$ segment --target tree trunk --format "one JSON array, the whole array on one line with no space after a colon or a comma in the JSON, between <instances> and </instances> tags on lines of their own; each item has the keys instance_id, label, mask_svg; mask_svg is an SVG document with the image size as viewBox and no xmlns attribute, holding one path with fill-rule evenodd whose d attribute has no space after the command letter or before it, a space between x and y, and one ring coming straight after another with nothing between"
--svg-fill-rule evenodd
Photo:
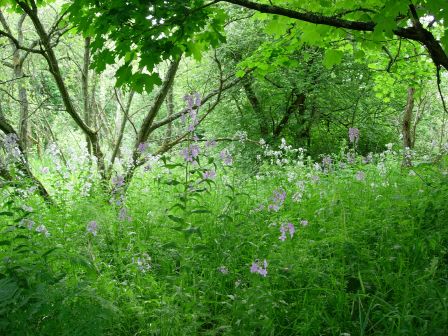
<instances>
[{"instance_id":1,"label":"tree trunk","mask_svg":"<svg viewBox=\"0 0 448 336\"><path fill-rule=\"evenodd\" d=\"M306 108L305 103L306 97L305 93L301 93L295 96L295 98L291 105L287 107L287 110L286 110L284 115L279 123L274 130L273 134L273 138L276 139L280 136L283 130L287 124L291 116L295 111L299 110L300 117L301 116L303 116L305 112Z\"/></svg>"},{"instance_id":2,"label":"tree trunk","mask_svg":"<svg viewBox=\"0 0 448 336\"><path fill-rule=\"evenodd\" d=\"M402 122L402 133L403 139L404 155L404 159L403 164L407 166L411 166L411 160L408 154L409 150L413 148L412 132L411 128L413 116L414 101L414 97L415 89L410 87L407 92L407 102L405 110L403 115Z\"/></svg>"},{"instance_id":3,"label":"tree trunk","mask_svg":"<svg viewBox=\"0 0 448 336\"><path fill-rule=\"evenodd\" d=\"M87 37L84 41L84 55L83 59L82 80L82 87L83 105L84 119L87 126L91 126L91 111L89 99L89 76L90 54L90 44L91 38ZM89 138L86 134L86 139L87 149L90 156L92 153L92 146Z\"/></svg>"},{"instance_id":4,"label":"tree trunk","mask_svg":"<svg viewBox=\"0 0 448 336\"><path fill-rule=\"evenodd\" d=\"M175 75L176 75L181 58L180 57L176 60L172 61L168 70L165 78L161 86L154 99L153 103L144 119L137 136L136 139L132 156L132 165L128 168L125 179L125 180L128 185L138 165L141 153L140 154L139 148L140 144L145 143L152 131L151 127L168 93L168 92L174 81Z\"/></svg>"},{"instance_id":5,"label":"tree trunk","mask_svg":"<svg viewBox=\"0 0 448 336\"><path fill-rule=\"evenodd\" d=\"M122 115L121 124L116 121L117 131L117 135L113 151L111 158L110 166L108 176L111 176L113 168L114 163L119 152L124 135L124 133L130 110L135 91L131 91L128 97L127 101L126 106L122 105L120 96L117 90L115 92L118 106L117 107Z\"/></svg>"},{"instance_id":6,"label":"tree trunk","mask_svg":"<svg viewBox=\"0 0 448 336\"><path fill-rule=\"evenodd\" d=\"M44 56L49 67L49 70L55 80L57 86L67 112L88 138L92 146L92 153L97 159L98 170L102 178L105 179L106 175L104 156L101 150L98 132L88 126L79 115L74 106L60 70L58 61L51 43L50 38L37 14L37 9L34 8L35 3L31 0L32 9L26 2L18 2L18 4L22 9L30 18L32 21L40 40L41 45L44 50Z\"/></svg>"},{"instance_id":7,"label":"tree trunk","mask_svg":"<svg viewBox=\"0 0 448 336\"><path fill-rule=\"evenodd\" d=\"M167 116L168 118L174 115L174 103L173 90L173 86L171 86L168 91L167 96L166 104L167 106ZM165 137L163 145L167 145L171 140L172 134L172 121L170 121L167 126Z\"/></svg>"},{"instance_id":8,"label":"tree trunk","mask_svg":"<svg viewBox=\"0 0 448 336\"><path fill-rule=\"evenodd\" d=\"M20 79L18 85L19 109L20 113L19 120L19 130L18 135L20 138L23 151L22 155L27 155L29 144L29 124L28 120L29 116L29 107L26 87ZM22 54L22 52L12 40L10 40L10 44L12 51L12 64L7 64L8 67L12 68L13 72L13 77L18 80L24 76L23 67L24 62L28 54ZM17 42L22 46L24 41L23 32L23 23L26 18L26 14L22 14L17 23ZM13 34L2 12L0 10L0 21L4 29L12 36Z\"/></svg>"},{"instance_id":9,"label":"tree trunk","mask_svg":"<svg viewBox=\"0 0 448 336\"><path fill-rule=\"evenodd\" d=\"M243 80L243 86L246 96L252 107L258 119L259 128L262 139L268 140L269 136L269 130L267 125L267 121L261 104L253 89L252 84L252 80L249 76Z\"/></svg>"},{"instance_id":10,"label":"tree trunk","mask_svg":"<svg viewBox=\"0 0 448 336\"><path fill-rule=\"evenodd\" d=\"M39 193L45 200L51 204L54 204L48 192L43 185L33 174L31 170L28 162L25 156L21 157L23 158L16 160L15 164L18 170L20 170L23 175L34 183ZM17 133L11 125L7 121L4 117L3 113L0 105L0 129L5 135L10 134L14 134L19 140L18 145L19 149L23 154L23 146L21 141ZM15 182L13 178L6 169L1 169L0 175L5 179L11 182Z\"/></svg>"}]
</instances>

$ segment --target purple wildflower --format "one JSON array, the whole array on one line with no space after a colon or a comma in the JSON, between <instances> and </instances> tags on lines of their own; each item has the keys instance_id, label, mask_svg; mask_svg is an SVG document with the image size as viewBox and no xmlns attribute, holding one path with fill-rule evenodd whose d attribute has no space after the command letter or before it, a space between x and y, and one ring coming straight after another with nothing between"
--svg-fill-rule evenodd
<instances>
[{"instance_id":1,"label":"purple wildflower","mask_svg":"<svg viewBox=\"0 0 448 336\"><path fill-rule=\"evenodd\" d=\"M47 237L51 236L50 235L49 231L47 229L44 225L40 225L34 230L38 233L40 233L46 236Z\"/></svg>"},{"instance_id":2,"label":"purple wildflower","mask_svg":"<svg viewBox=\"0 0 448 336\"><path fill-rule=\"evenodd\" d=\"M30 230L32 229L35 224L36 223L32 220L25 218L20 221L21 226L24 226Z\"/></svg>"},{"instance_id":3,"label":"purple wildflower","mask_svg":"<svg viewBox=\"0 0 448 336\"><path fill-rule=\"evenodd\" d=\"M357 128L349 128L349 139L351 143L356 143L359 139L359 134L360 136L359 129Z\"/></svg>"},{"instance_id":4,"label":"purple wildflower","mask_svg":"<svg viewBox=\"0 0 448 336\"><path fill-rule=\"evenodd\" d=\"M281 203L281 204L285 201L286 197L286 191L285 191L281 188L279 189L274 191L273 201L276 203Z\"/></svg>"},{"instance_id":5,"label":"purple wildflower","mask_svg":"<svg viewBox=\"0 0 448 336\"><path fill-rule=\"evenodd\" d=\"M280 228L281 236L278 238L282 241L285 241L286 239L286 233L289 232L291 238L293 238L295 232L295 228L293 224L291 223L287 223L286 225L284 224L282 224Z\"/></svg>"},{"instance_id":6,"label":"purple wildflower","mask_svg":"<svg viewBox=\"0 0 448 336\"><path fill-rule=\"evenodd\" d=\"M228 274L229 272L228 268L225 266L220 266L218 269L219 272L223 274Z\"/></svg>"},{"instance_id":7,"label":"purple wildflower","mask_svg":"<svg viewBox=\"0 0 448 336\"><path fill-rule=\"evenodd\" d=\"M271 204L268 206L268 210L271 211L278 212L280 208L280 206L276 204Z\"/></svg>"},{"instance_id":8,"label":"purple wildflower","mask_svg":"<svg viewBox=\"0 0 448 336\"><path fill-rule=\"evenodd\" d=\"M354 164L356 160L356 157L354 153L350 152L348 153L347 154L347 162L350 164Z\"/></svg>"},{"instance_id":9,"label":"purple wildflower","mask_svg":"<svg viewBox=\"0 0 448 336\"><path fill-rule=\"evenodd\" d=\"M26 205L22 205L22 209L26 212L33 212L34 209L31 207Z\"/></svg>"},{"instance_id":10,"label":"purple wildflower","mask_svg":"<svg viewBox=\"0 0 448 336\"><path fill-rule=\"evenodd\" d=\"M192 133L197 125L198 125L199 121L197 117L197 111L201 104L201 98L199 93L195 93L191 95L185 95L184 98L187 104L187 110L191 120L192 120L191 124L189 124L188 129ZM183 115L182 118L182 122L185 123L185 115Z\"/></svg>"},{"instance_id":11,"label":"purple wildflower","mask_svg":"<svg viewBox=\"0 0 448 336\"><path fill-rule=\"evenodd\" d=\"M139 270L144 273L152 269L151 260L152 260L150 256L146 253L141 254L143 255L136 257L138 258L133 257L132 260L132 262L136 264Z\"/></svg>"},{"instance_id":12,"label":"purple wildflower","mask_svg":"<svg viewBox=\"0 0 448 336\"><path fill-rule=\"evenodd\" d=\"M203 179L206 180L211 180L215 179L216 175L216 171L214 170L208 170L203 173Z\"/></svg>"},{"instance_id":13,"label":"purple wildflower","mask_svg":"<svg viewBox=\"0 0 448 336\"><path fill-rule=\"evenodd\" d=\"M190 110L193 109L194 105L193 96L191 95L186 95L184 96L184 100L185 100L187 104L187 108Z\"/></svg>"},{"instance_id":14,"label":"purple wildflower","mask_svg":"<svg viewBox=\"0 0 448 336\"><path fill-rule=\"evenodd\" d=\"M192 122L193 123L189 124L188 129L189 132L193 132L194 131L196 127L199 123L198 118L197 120L196 115L193 119L192 117Z\"/></svg>"},{"instance_id":15,"label":"purple wildflower","mask_svg":"<svg viewBox=\"0 0 448 336\"><path fill-rule=\"evenodd\" d=\"M123 206L123 207L120 208L118 217L120 221L130 221L133 219L128 215L128 211L127 208Z\"/></svg>"},{"instance_id":16,"label":"purple wildflower","mask_svg":"<svg viewBox=\"0 0 448 336\"><path fill-rule=\"evenodd\" d=\"M267 270L266 268L263 268L259 269L258 273L262 276L265 277L267 276Z\"/></svg>"},{"instance_id":17,"label":"purple wildflower","mask_svg":"<svg viewBox=\"0 0 448 336\"><path fill-rule=\"evenodd\" d=\"M124 186L125 180L124 182L124 177L120 175L117 175L112 179L112 183L115 189L117 189L123 186Z\"/></svg>"},{"instance_id":18,"label":"purple wildflower","mask_svg":"<svg viewBox=\"0 0 448 336\"><path fill-rule=\"evenodd\" d=\"M94 236L98 235L97 234L98 226L96 221L90 221L87 225L87 226L86 230Z\"/></svg>"},{"instance_id":19,"label":"purple wildflower","mask_svg":"<svg viewBox=\"0 0 448 336\"><path fill-rule=\"evenodd\" d=\"M331 157L329 156L325 156L324 158L323 156L322 162L323 166L329 167L331 165L332 161Z\"/></svg>"},{"instance_id":20,"label":"purple wildflower","mask_svg":"<svg viewBox=\"0 0 448 336\"><path fill-rule=\"evenodd\" d=\"M217 144L216 140L207 140L205 144L205 147L208 148L212 148L216 146Z\"/></svg>"},{"instance_id":21,"label":"purple wildflower","mask_svg":"<svg viewBox=\"0 0 448 336\"><path fill-rule=\"evenodd\" d=\"M264 277L266 277L268 273L267 270L268 263L267 262L265 258L263 262L263 267L261 267L258 261L252 263L250 270L251 273L257 273Z\"/></svg>"},{"instance_id":22,"label":"purple wildflower","mask_svg":"<svg viewBox=\"0 0 448 336\"><path fill-rule=\"evenodd\" d=\"M232 165L233 161L232 155L230 153L228 149L225 149L220 152L220 156L223 162L223 164L228 166Z\"/></svg>"},{"instance_id":23,"label":"purple wildflower","mask_svg":"<svg viewBox=\"0 0 448 336\"><path fill-rule=\"evenodd\" d=\"M289 232L291 238L293 238L295 232L295 228L293 224L291 223L289 223L287 224Z\"/></svg>"},{"instance_id":24,"label":"purple wildflower","mask_svg":"<svg viewBox=\"0 0 448 336\"><path fill-rule=\"evenodd\" d=\"M364 164L368 164L368 163L372 162L373 158L373 154L371 153L370 153L365 157L363 157L363 160L362 160Z\"/></svg>"},{"instance_id":25,"label":"purple wildflower","mask_svg":"<svg viewBox=\"0 0 448 336\"><path fill-rule=\"evenodd\" d=\"M194 101L195 106L197 107L201 106L201 98L199 93L197 91L194 95L195 100Z\"/></svg>"},{"instance_id":26,"label":"purple wildflower","mask_svg":"<svg viewBox=\"0 0 448 336\"><path fill-rule=\"evenodd\" d=\"M258 273L259 267L259 265L255 262L253 262L251 266L250 271L252 273Z\"/></svg>"},{"instance_id":27,"label":"purple wildflower","mask_svg":"<svg viewBox=\"0 0 448 336\"><path fill-rule=\"evenodd\" d=\"M280 228L281 236L280 234L279 240L284 241L286 240L286 234L287 228L282 224Z\"/></svg>"},{"instance_id":28,"label":"purple wildflower","mask_svg":"<svg viewBox=\"0 0 448 336\"><path fill-rule=\"evenodd\" d=\"M306 226L309 224L308 220L302 220L301 219L300 224L305 227Z\"/></svg>"},{"instance_id":29,"label":"purple wildflower","mask_svg":"<svg viewBox=\"0 0 448 336\"><path fill-rule=\"evenodd\" d=\"M148 148L148 144L146 143L141 143L139 144L137 149L140 154L143 154Z\"/></svg>"},{"instance_id":30,"label":"purple wildflower","mask_svg":"<svg viewBox=\"0 0 448 336\"><path fill-rule=\"evenodd\" d=\"M275 212L279 211L280 208L283 204L286 198L286 191L285 191L281 188L277 190L274 190L272 200L272 205L271 203L268 207L268 209Z\"/></svg>"},{"instance_id":31,"label":"purple wildflower","mask_svg":"<svg viewBox=\"0 0 448 336\"><path fill-rule=\"evenodd\" d=\"M185 161L190 162L192 163L196 161L195 159L199 156L200 150L199 146L195 144L193 144L188 147L181 150L180 154L184 157Z\"/></svg>"},{"instance_id":32,"label":"purple wildflower","mask_svg":"<svg viewBox=\"0 0 448 336\"><path fill-rule=\"evenodd\" d=\"M363 181L365 178L365 173L361 171L358 171L355 176L356 180L361 181Z\"/></svg>"}]
</instances>

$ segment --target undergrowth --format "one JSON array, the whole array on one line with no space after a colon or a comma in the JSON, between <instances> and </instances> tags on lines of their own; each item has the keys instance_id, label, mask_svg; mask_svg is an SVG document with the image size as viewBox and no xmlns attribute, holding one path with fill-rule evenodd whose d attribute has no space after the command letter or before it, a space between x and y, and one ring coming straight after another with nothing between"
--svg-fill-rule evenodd
<instances>
[{"instance_id":1,"label":"undergrowth","mask_svg":"<svg viewBox=\"0 0 448 336\"><path fill-rule=\"evenodd\" d=\"M0 216L2 236L0 243L0 335L404 335L446 335L448 322L448 184L446 161L435 164L417 163L413 168L402 168L400 156L390 150L370 158L363 158L351 152L324 158L320 164L313 163L302 151L295 151L282 144L280 153L266 151L257 166L250 171L238 168L238 159L223 151L220 155L210 149L195 157L187 150L183 152L184 158L162 158L147 172L140 172L126 190L120 176L115 176L111 192L106 192L81 170L73 170L64 177L64 172L44 169L41 177L52 190L57 206L45 205L27 185L2 187Z\"/></svg>"}]
</instances>

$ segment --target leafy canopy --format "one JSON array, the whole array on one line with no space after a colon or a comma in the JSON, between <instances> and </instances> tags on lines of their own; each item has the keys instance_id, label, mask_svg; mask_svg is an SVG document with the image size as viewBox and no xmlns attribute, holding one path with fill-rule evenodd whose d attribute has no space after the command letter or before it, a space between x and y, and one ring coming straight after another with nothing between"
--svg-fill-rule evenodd
<instances>
[{"instance_id":1,"label":"leafy canopy","mask_svg":"<svg viewBox=\"0 0 448 336\"><path fill-rule=\"evenodd\" d=\"M204 6L202 0L174 1L155 0L151 1L131 0L105 0L101 1L91 0L75 0L68 7L70 20L77 25L77 29L85 35L94 38L91 47L95 58L92 67L98 71L104 70L108 64L121 64L116 74L117 85L128 85L138 92L151 91L154 85L160 84L161 80L155 68L162 60L177 59L183 54L200 59L201 53L209 47L216 47L219 43L224 41L223 27L226 16L224 11L216 7Z\"/></svg>"},{"instance_id":2,"label":"leafy canopy","mask_svg":"<svg viewBox=\"0 0 448 336\"><path fill-rule=\"evenodd\" d=\"M252 20L266 21L266 32L281 40L288 41L281 46L292 51L304 43L328 49L325 54L324 63L328 68L343 61L343 52L354 51L355 57L364 58L364 50L387 44L397 38L415 41L425 46L436 65L448 68L448 29L445 24L448 20L448 4L446 0L365 0L361 2L354 0L313 0L295 1L277 0L273 6L271 1L230 0L214 1L195 0L179 1L154 0L150 1L134 0L74 0L68 7L70 19L84 35L93 37L92 49L94 54L93 67L99 71L104 70L107 65L117 63L121 65L116 74L118 85L128 84L137 91L150 91L155 84L160 84L160 78L155 69L156 65L165 60L178 58L183 54L199 59L203 51L224 41L225 9L227 3L254 10L258 13ZM333 48L328 48L328 41L343 41L359 42L362 48L354 48L345 43L342 48L340 44Z\"/></svg>"}]
</instances>

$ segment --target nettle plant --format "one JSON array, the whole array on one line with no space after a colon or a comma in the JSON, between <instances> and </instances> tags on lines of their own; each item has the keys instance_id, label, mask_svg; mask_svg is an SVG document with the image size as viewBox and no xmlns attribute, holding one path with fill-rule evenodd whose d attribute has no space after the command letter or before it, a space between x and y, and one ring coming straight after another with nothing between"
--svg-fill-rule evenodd
<instances>
[{"instance_id":1,"label":"nettle plant","mask_svg":"<svg viewBox=\"0 0 448 336\"><path fill-rule=\"evenodd\" d=\"M177 224L173 229L184 233L187 238L194 234L202 235L200 227L196 226L193 217L195 215L212 213L205 203L203 197L204 194L209 194L212 188L216 185L215 180L217 176L219 167L215 149L217 145L216 140L207 140L199 137L196 131L199 121L199 109L202 102L198 93L184 96L188 109L188 114L183 117L182 121L188 132L182 144L182 147L174 157L162 156L160 159L161 163L161 167L165 169L167 173L157 177L158 183L164 184L173 188L172 194L176 195L177 202L167 209L167 217L173 222ZM219 155L222 165L220 166L231 166L233 162L232 155L228 149L223 149Z\"/></svg>"}]
</instances>

